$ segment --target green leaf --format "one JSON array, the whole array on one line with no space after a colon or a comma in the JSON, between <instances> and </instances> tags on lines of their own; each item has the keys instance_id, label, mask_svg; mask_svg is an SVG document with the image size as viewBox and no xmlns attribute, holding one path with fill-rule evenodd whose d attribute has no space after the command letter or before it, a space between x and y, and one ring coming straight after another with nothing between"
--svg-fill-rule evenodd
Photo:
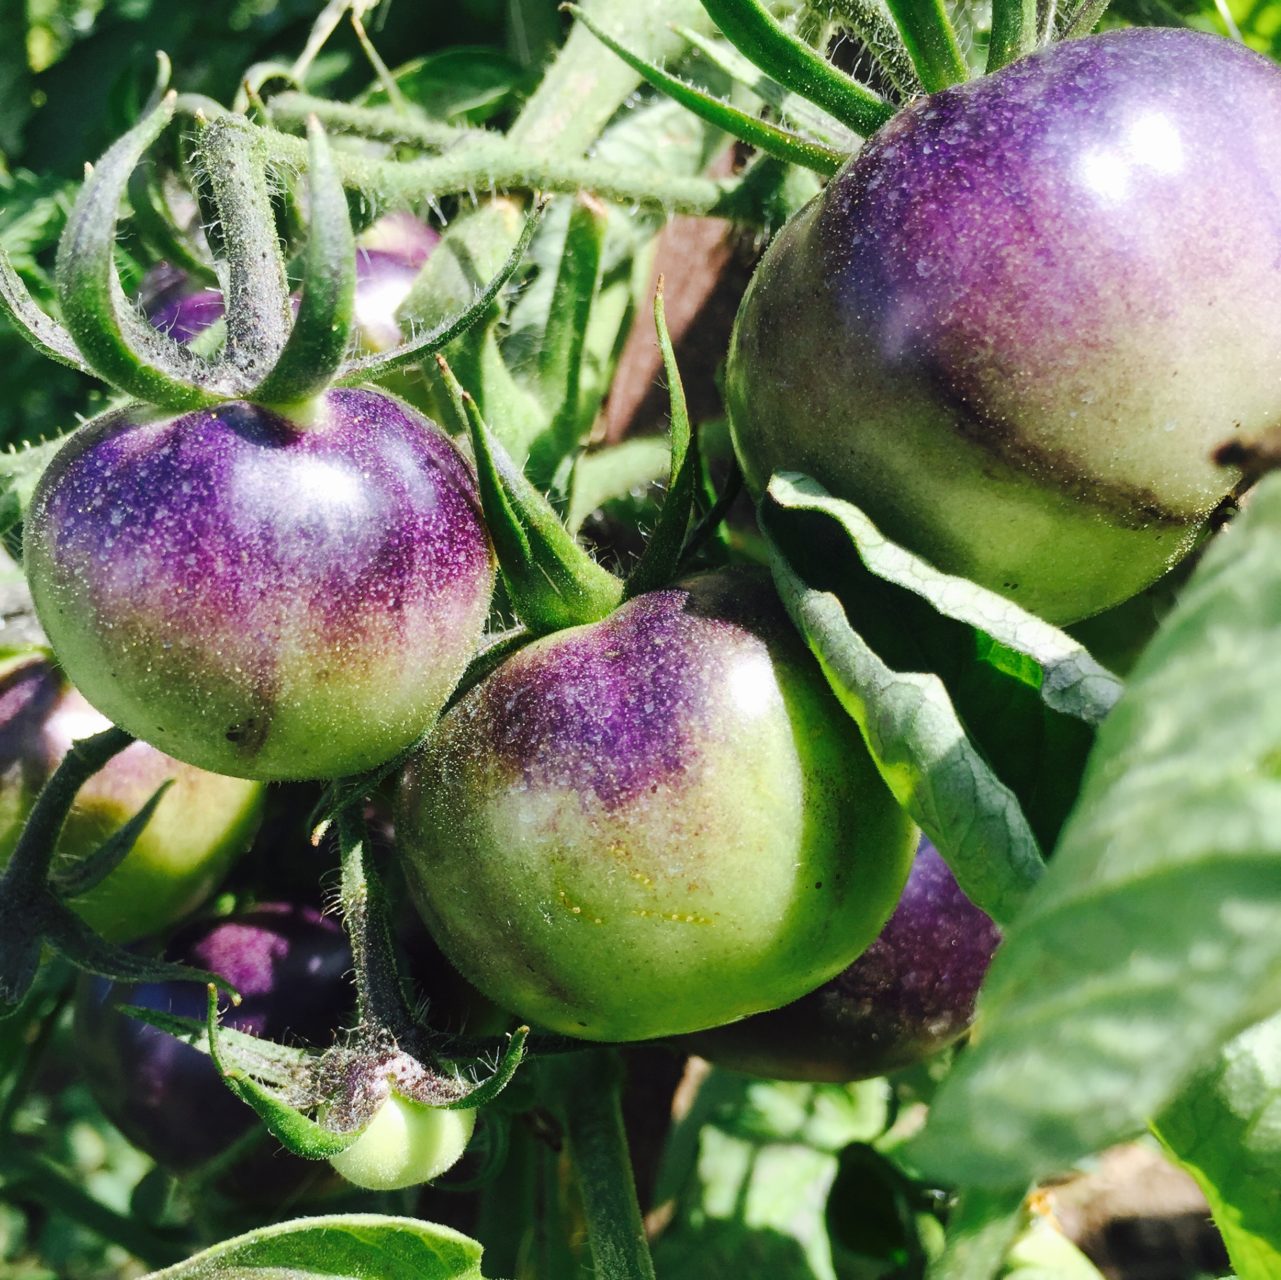
<instances>
[{"instance_id":1,"label":"green leaf","mask_svg":"<svg viewBox=\"0 0 1281 1280\"><path fill-rule=\"evenodd\" d=\"M1159 1117L1154 1126L1167 1151L1195 1177L1209 1203L1239 1280L1272 1280L1281 1274L1281 1016L1275 1016L1243 1033L1223 1048L1213 1066L1199 1073Z\"/></svg>"},{"instance_id":2,"label":"green leaf","mask_svg":"<svg viewBox=\"0 0 1281 1280\"><path fill-rule=\"evenodd\" d=\"M869 1142L881 1133L887 1120L888 1089L882 1079L849 1086L777 1083L714 1069L701 1083L690 1110L674 1125L661 1164L655 1200L675 1205L675 1217L654 1243L654 1261L661 1280L701 1280L738 1275L753 1280L836 1280L826 1217L827 1198L839 1171L840 1153L852 1142Z\"/></svg>"},{"instance_id":3,"label":"green leaf","mask_svg":"<svg viewBox=\"0 0 1281 1280\"><path fill-rule=\"evenodd\" d=\"M58 246L56 276L63 321L77 349L97 375L112 385L147 402L175 411L215 404L227 392L208 363L147 323L126 299L116 272L114 256L119 207L132 171L172 118L175 98L171 93L108 150L85 180Z\"/></svg>"},{"instance_id":4,"label":"green leaf","mask_svg":"<svg viewBox=\"0 0 1281 1280\"><path fill-rule=\"evenodd\" d=\"M975 584L943 574L882 536L856 506L832 498L808 478L780 473L773 478L759 512L781 596L840 699L860 727L886 784L945 856L967 895L1002 924L1010 919L1042 871L1038 832L1052 838L1069 806L1094 727L1121 688L1072 638Z\"/></svg>"},{"instance_id":5,"label":"green leaf","mask_svg":"<svg viewBox=\"0 0 1281 1280\"><path fill-rule=\"evenodd\" d=\"M303 263L302 295L295 320L278 361L252 393L255 400L290 403L318 393L328 386L346 354L352 326L356 270L356 250L345 194L335 169L328 142L320 125L313 119L309 125L309 233Z\"/></svg>"},{"instance_id":6,"label":"green leaf","mask_svg":"<svg viewBox=\"0 0 1281 1280\"><path fill-rule=\"evenodd\" d=\"M448 122L480 124L507 108L515 100L523 85L524 74L518 64L490 47L453 47L399 66L392 73L397 86L406 99L436 119ZM388 100L383 88L375 87L362 100L365 105L380 105Z\"/></svg>"},{"instance_id":7,"label":"green leaf","mask_svg":"<svg viewBox=\"0 0 1281 1280\"><path fill-rule=\"evenodd\" d=\"M537 488L549 489L564 459L576 451L591 422L584 422L580 411L583 358L591 313L600 288L602 259L608 223L606 208L592 196L579 195L572 203L538 362L538 381L542 400L552 407L551 424L531 441L526 471Z\"/></svg>"},{"instance_id":8,"label":"green leaf","mask_svg":"<svg viewBox=\"0 0 1281 1280\"><path fill-rule=\"evenodd\" d=\"M146 1280L308 1280L325 1276L337 1280L481 1280L481 1245L453 1229L415 1219L369 1214L342 1214L311 1217L261 1228L221 1243L180 1264L151 1274Z\"/></svg>"},{"instance_id":9,"label":"green leaf","mask_svg":"<svg viewBox=\"0 0 1281 1280\"><path fill-rule=\"evenodd\" d=\"M678 32L713 65L733 82L748 90L797 130L823 144L838 155L843 163L860 146L860 138L828 113L806 99L790 91L768 76L726 42L709 38L686 27Z\"/></svg>"},{"instance_id":10,"label":"green leaf","mask_svg":"<svg viewBox=\"0 0 1281 1280\"><path fill-rule=\"evenodd\" d=\"M627 439L581 456L575 465L566 524L571 533L577 533L592 514L610 501L642 495L654 485L670 475L671 452L669 444L660 438L644 436Z\"/></svg>"},{"instance_id":11,"label":"green leaf","mask_svg":"<svg viewBox=\"0 0 1281 1280\"><path fill-rule=\"evenodd\" d=\"M6 532L22 521L29 506L36 485L55 455L70 438L69 434L37 444L21 445L0 454L0 533Z\"/></svg>"},{"instance_id":12,"label":"green leaf","mask_svg":"<svg viewBox=\"0 0 1281 1280\"><path fill-rule=\"evenodd\" d=\"M570 5L570 11L609 49L655 88L711 124L742 141L786 162L799 164L829 177L838 170L846 157L821 142L806 138L744 112L631 52L595 24L576 6Z\"/></svg>"},{"instance_id":13,"label":"green leaf","mask_svg":"<svg viewBox=\"0 0 1281 1280\"><path fill-rule=\"evenodd\" d=\"M1281 1006L1281 729L1281 475L1262 480L1244 512L1209 550L1132 675L1126 692L1100 730L1078 802L1043 881L1006 935L981 994L973 1042L941 1089L913 1156L932 1177L981 1187L1023 1186L1141 1129L1228 1040Z\"/></svg>"},{"instance_id":14,"label":"green leaf","mask_svg":"<svg viewBox=\"0 0 1281 1280\"><path fill-rule=\"evenodd\" d=\"M696 438L692 435L686 399L665 316L663 281L660 277L654 301L654 319L670 400L670 477L667 495L641 558L627 578L624 595L628 598L669 585L680 562L687 535L697 487L701 478L701 466Z\"/></svg>"},{"instance_id":15,"label":"green leaf","mask_svg":"<svg viewBox=\"0 0 1281 1280\"><path fill-rule=\"evenodd\" d=\"M941 1255L932 1262L927 1273L928 1280L994 1280L1026 1220L1022 1192L987 1193L970 1191L963 1194L952 1211L948 1225L946 1245Z\"/></svg>"},{"instance_id":16,"label":"green leaf","mask_svg":"<svg viewBox=\"0 0 1281 1280\"><path fill-rule=\"evenodd\" d=\"M488 431L473 401L461 390L442 359L441 370L469 422L482 506L511 605L518 618L536 635L602 619L621 602L623 583L593 560L574 540L548 502L528 481Z\"/></svg>"},{"instance_id":17,"label":"green leaf","mask_svg":"<svg viewBox=\"0 0 1281 1280\"><path fill-rule=\"evenodd\" d=\"M703 7L729 41L763 71L789 89L810 100L863 137L868 136L894 116L896 109L869 89L843 73L798 38L783 29L757 0L701 0Z\"/></svg>"}]
</instances>

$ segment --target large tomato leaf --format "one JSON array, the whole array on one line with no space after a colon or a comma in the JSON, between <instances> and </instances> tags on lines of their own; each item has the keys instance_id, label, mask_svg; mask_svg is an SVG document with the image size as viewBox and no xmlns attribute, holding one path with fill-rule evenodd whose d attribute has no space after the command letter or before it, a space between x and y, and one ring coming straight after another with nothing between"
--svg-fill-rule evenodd
<instances>
[{"instance_id":1,"label":"large tomato leaf","mask_svg":"<svg viewBox=\"0 0 1281 1280\"><path fill-rule=\"evenodd\" d=\"M185 1262L151 1274L146 1280L305 1280L322 1277L340 1277L344 1280L481 1280L481 1245L450 1228L414 1219L370 1214L346 1214L305 1218L256 1230L209 1248Z\"/></svg>"},{"instance_id":2,"label":"large tomato leaf","mask_svg":"<svg viewBox=\"0 0 1281 1280\"><path fill-rule=\"evenodd\" d=\"M1130 678L1128 689L1100 730L1079 800L1045 876L1005 938L981 995L973 1043L937 1095L929 1123L909 1153L932 1177L978 1187L1024 1186L1140 1129L1233 1037L1281 1007L1281 645L1281 475L1261 482L1244 514L1212 546Z\"/></svg>"},{"instance_id":3,"label":"large tomato leaf","mask_svg":"<svg viewBox=\"0 0 1281 1280\"><path fill-rule=\"evenodd\" d=\"M830 497L817 483L801 475L774 475L760 511L781 596L841 700L857 722L889 788L940 849L966 893L999 922L1008 921L1040 874L1040 849L1052 844L1074 797L1095 728L1118 696L1121 684L1069 636L988 590L941 572L885 538L856 506Z\"/></svg>"},{"instance_id":4,"label":"large tomato leaf","mask_svg":"<svg viewBox=\"0 0 1281 1280\"><path fill-rule=\"evenodd\" d=\"M1156 1122L1156 1131L1169 1152L1192 1173L1205 1193L1239 1280L1271 1280L1281 1274L1281 1015L1248 1030L1225 1047L1212 1067L1200 1073Z\"/></svg>"}]
</instances>

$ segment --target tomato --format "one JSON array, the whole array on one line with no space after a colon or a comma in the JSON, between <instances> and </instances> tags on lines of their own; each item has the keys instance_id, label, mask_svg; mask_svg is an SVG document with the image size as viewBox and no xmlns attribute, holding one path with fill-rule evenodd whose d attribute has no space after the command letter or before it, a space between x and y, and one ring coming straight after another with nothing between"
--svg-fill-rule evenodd
<instances>
[{"instance_id":1,"label":"tomato","mask_svg":"<svg viewBox=\"0 0 1281 1280\"><path fill-rule=\"evenodd\" d=\"M475 1128L475 1111L467 1109L448 1110L427 1106L390 1091L368 1125L352 1145L329 1162L347 1180L366 1189L385 1191L412 1186L437 1178L460 1160Z\"/></svg>"},{"instance_id":2,"label":"tomato","mask_svg":"<svg viewBox=\"0 0 1281 1280\"><path fill-rule=\"evenodd\" d=\"M412 743L436 717L481 638L494 580L492 555L469 468L444 433L408 406L381 391L330 390L291 415L239 401L171 417L130 405L80 428L39 480L25 528L25 563L38 615L62 664L89 701L119 726L184 761L228 775L269 779L334 777L373 767Z\"/></svg>"},{"instance_id":3,"label":"tomato","mask_svg":"<svg viewBox=\"0 0 1281 1280\"><path fill-rule=\"evenodd\" d=\"M1281 178L1272 160L1281 141L1281 71L1240 44L1188 30L1128 29L1056 44L993 74L915 101L883 127L771 244L739 309L726 375L734 441L750 487L759 493L775 469L802 471L861 506L886 534L953 573L968 576L1056 622L1079 620L1131 596L1180 559L1236 478L1210 460L1215 447L1234 435L1262 431L1281 416Z\"/></svg>"},{"instance_id":4,"label":"tomato","mask_svg":"<svg viewBox=\"0 0 1281 1280\"><path fill-rule=\"evenodd\" d=\"M363 350L382 351L398 345L405 337L396 311L409 295L413 282L440 238L438 233L407 211L397 211L376 220L357 239L356 284L353 302L355 340ZM153 326L182 343L188 342L223 317L223 297L220 289L193 287L186 273L163 262L147 272L139 291L139 302Z\"/></svg>"},{"instance_id":5,"label":"tomato","mask_svg":"<svg viewBox=\"0 0 1281 1280\"><path fill-rule=\"evenodd\" d=\"M84 977L77 988L74 1023L76 1045L84 1079L105 1114L128 1139L174 1175L194 1175L260 1126L256 1113L227 1089L207 1055L182 1041L119 1012L118 1005L129 1004L205 1020L207 996L200 983L176 982L114 986L100 979ZM224 1010L223 1025L275 1041L329 1047L354 1005L354 989L349 980L352 957L340 925L308 907L270 902L223 919L192 924L173 937L164 955L223 975L241 991L242 1004ZM326 1181L326 1165L285 1153L263 1130L260 1139L216 1178L219 1191L254 1201L280 1201Z\"/></svg>"},{"instance_id":6,"label":"tomato","mask_svg":"<svg viewBox=\"0 0 1281 1280\"><path fill-rule=\"evenodd\" d=\"M788 1002L833 975L871 942L892 909L909 869L913 831L880 780L857 731L794 633L765 576L723 571L638 597L598 624L564 630L525 647L451 708L401 782L395 826L411 892L444 953L484 994L519 1016L564 1033L599 1040L632 1040L694 1030Z\"/></svg>"},{"instance_id":7,"label":"tomato","mask_svg":"<svg viewBox=\"0 0 1281 1280\"><path fill-rule=\"evenodd\" d=\"M962 894L945 862L924 836L899 904L878 938L849 967L811 993L785 1007L681 1039L675 1046L736 1070L779 1079L838 1082L870 1078L913 1065L958 1039L973 1020L975 1000L1000 936L994 923Z\"/></svg>"},{"instance_id":8,"label":"tomato","mask_svg":"<svg viewBox=\"0 0 1281 1280\"><path fill-rule=\"evenodd\" d=\"M141 741L125 749L89 780L79 792L57 844L57 857L79 862L140 809L164 781L173 783L123 862L94 888L71 903L96 930L115 941L127 943L167 927L195 909L219 884L233 860L248 848L261 817L264 790L261 784L217 775L182 764ZM43 656L34 653L12 659L0 675L0 865L10 857L39 790L75 740L105 730L109 725Z\"/></svg>"}]
</instances>

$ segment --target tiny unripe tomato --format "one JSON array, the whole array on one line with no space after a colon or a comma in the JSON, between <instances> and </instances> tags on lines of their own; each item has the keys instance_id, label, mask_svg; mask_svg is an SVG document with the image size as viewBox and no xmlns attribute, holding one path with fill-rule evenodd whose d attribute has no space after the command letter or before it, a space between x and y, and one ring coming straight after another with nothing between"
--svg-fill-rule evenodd
<instances>
[{"instance_id":1,"label":"tiny unripe tomato","mask_svg":"<svg viewBox=\"0 0 1281 1280\"><path fill-rule=\"evenodd\" d=\"M735 443L749 486L759 493L774 470L801 470L863 508L885 534L953 573L968 576L1056 622L1071 622L1127 599L1177 562L1237 478L1211 461L1216 445L1272 426L1281 414L1281 174L1267 159L1281 144L1281 71L1240 44L1190 30L1126 29L1053 45L985 77L916 100L883 127L771 244L740 307L725 385Z\"/></svg>"},{"instance_id":2,"label":"tiny unripe tomato","mask_svg":"<svg viewBox=\"0 0 1281 1280\"><path fill-rule=\"evenodd\" d=\"M601 622L543 637L516 654L450 709L402 780L395 823L409 887L442 951L484 994L521 1017L567 1034L602 1040L635 1040L694 1030L788 1002L838 972L873 939L893 907L910 866L914 833L873 767L856 727L837 702L763 576L724 571L635 598Z\"/></svg>"},{"instance_id":3,"label":"tiny unripe tomato","mask_svg":"<svg viewBox=\"0 0 1281 1280\"><path fill-rule=\"evenodd\" d=\"M240 401L169 417L132 405L94 420L75 434L43 475L33 497L24 535L26 569L38 615L58 658L89 701L118 725L181 760L228 775L268 779L335 777L371 768L412 743L436 717L481 638L494 580L492 555L469 468L444 432L401 401L378 390L334 389L310 402L305 419Z\"/></svg>"},{"instance_id":4,"label":"tiny unripe tomato","mask_svg":"<svg viewBox=\"0 0 1281 1280\"><path fill-rule=\"evenodd\" d=\"M1000 937L996 925L964 896L943 859L925 837L896 910L876 940L848 968L809 994L782 1008L680 1039L675 1046L732 1069L771 1078L823 1082L842 1082L874 1077L915 1064L957 1040L972 1023L976 997Z\"/></svg>"},{"instance_id":5,"label":"tiny unripe tomato","mask_svg":"<svg viewBox=\"0 0 1281 1280\"><path fill-rule=\"evenodd\" d=\"M394 1092L388 1094L363 1132L350 1147L330 1159L331 1166L347 1180L366 1189L382 1191L400 1189L433 1180L449 1170L462 1157L475 1126L475 1111L467 1109L446 1110L418 1103Z\"/></svg>"},{"instance_id":6,"label":"tiny unripe tomato","mask_svg":"<svg viewBox=\"0 0 1281 1280\"><path fill-rule=\"evenodd\" d=\"M222 1155L260 1124L256 1113L227 1089L207 1055L180 1040L118 1012L125 1003L205 1020L207 996L200 983L174 982L114 986L98 978L84 978L76 989L75 1042L86 1083L105 1114L131 1142L174 1175L191 1175ZM307 907L271 902L219 920L198 922L182 929L166 947L165 957L220 974L237 986L243 1003L223 1010L222 1025L279 1042L328 1047L351 1012L355 995L349 979L352 958L343 931L335 921ZM243 1199L282 1200L325 1179L326 1165L292 1156L266 1135L216 1179L219 1191Z\"/></svg>"},{"instance_id":7,"label":"tiny unripe tomato","mask_svg":"<svg viewBox=\"0 0 1281 1280\"><path fill-rule=\"evenodd\" d=\"M139 741L116 756L80 789L56 846L56 858L80 863L138 811L165 780L173 783L123 861L100 883L70 903L93 928L115 942L130 942L168 927L195 909L219 884L233 860L248 848L261 817L264 789L261 784L213 774L179 762ZM9 859L38 793L75 740L101 732L110 726L47 659L35 653L12 659L0 671L0 866Z\"/></svg>"}]
</instances>

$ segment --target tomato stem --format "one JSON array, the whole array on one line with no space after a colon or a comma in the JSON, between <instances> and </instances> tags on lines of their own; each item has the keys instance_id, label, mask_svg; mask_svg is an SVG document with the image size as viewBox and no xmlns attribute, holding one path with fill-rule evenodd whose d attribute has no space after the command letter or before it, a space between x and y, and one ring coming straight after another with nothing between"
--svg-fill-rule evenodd
<instances>
[{"instance_id":1,"label":"tomato stem","mask_svg":"<svg viewBox=\"0 0 1281 1280\"><path fill-rule=\"evenodd\" d=\"M587 1224L589 1245L596 1275L604 1280L654 1280L655 1273L641 1217L620 1104L621 1067L615 1050L595 1049L566 1057L560 1062L561 1112Z\"/></svg>"}]
</instances>

